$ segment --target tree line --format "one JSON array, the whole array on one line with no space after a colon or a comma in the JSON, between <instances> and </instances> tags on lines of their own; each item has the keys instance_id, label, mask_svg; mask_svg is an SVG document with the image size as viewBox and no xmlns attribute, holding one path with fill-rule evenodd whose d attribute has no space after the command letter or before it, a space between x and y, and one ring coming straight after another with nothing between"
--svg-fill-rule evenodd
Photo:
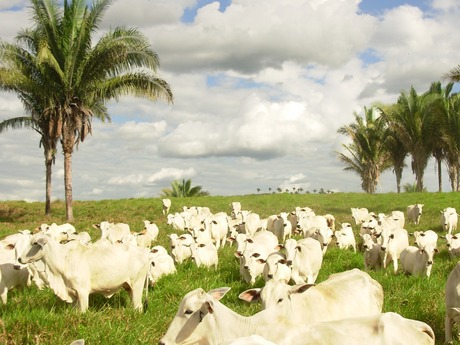
<instances>
[{"instance_id":1,"label":"tree line","mask_svg":"<svg viewBox=\"0 0 460 345\"><path fill-rule=\"evenodd\" d=\"M438 81L431 84L428 90L420 94L412 87L407 91L401 92L395 104L376 104L369 108L365 107L362 116L354 112L354 122L339 128L337 132L344 135L350 139L350 143L342 144L343 152L337 152L340 160L345 165L344 170L353 172L360 176L362 189L368 193L375 193L381 174L388 169L392 169L396 178L397 193L401 192L401 182L403 171L406 166L406 157L410 157L410 167L415 177L415 191L420 192L425 190L423 179L428 160L432 157L436 160L438 179L438 190L442 192L442 163L445 163L452 191L460 191L460 94L452 92L454 83L460 81L460 66L443 76L450 81L444 86Z\"/></svg>"}]
</instances>

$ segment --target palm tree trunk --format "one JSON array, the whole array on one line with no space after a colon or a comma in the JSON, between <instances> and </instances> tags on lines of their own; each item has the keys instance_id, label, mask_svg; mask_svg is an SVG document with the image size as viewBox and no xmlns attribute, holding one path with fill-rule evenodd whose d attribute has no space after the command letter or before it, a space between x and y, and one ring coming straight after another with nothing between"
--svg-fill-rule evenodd
<instances>
[{"instance_id":1,"label":"palm tree trunk","mask_svg":"<svg viewBox=\"0 0 460 345\"><path fill-rule=\"evenodd\" d=\"M438 171L438 192L442 192L442 173L441 169L442 169L441 159L437 159Z\"/></svg>"},{"instance_id":2,"label":"palm tree trunk","mask_svg":"<svg viewBox=\"0 0 460 345\"><path fill-rule=\"evenodd\" d=\"M45 161L45 167L46 173L45 171L46 177L46 190L45 211L45 215L48 216L51 214L51 200L52 180L52 166L53 160L48 157L47 157Z\"/></svg>"},{"instance_id":3,"label":"palm tree trunk","mask_svg":"<svg viewBox=\"0 0 460 345\"><path fill-rule=\"evenodd\" d=\"M73 217L72 198L72 153L64 152L64 175L65 189L66 211L66 220L71 223L74 219Z\"/></svg>"}]
</instances>

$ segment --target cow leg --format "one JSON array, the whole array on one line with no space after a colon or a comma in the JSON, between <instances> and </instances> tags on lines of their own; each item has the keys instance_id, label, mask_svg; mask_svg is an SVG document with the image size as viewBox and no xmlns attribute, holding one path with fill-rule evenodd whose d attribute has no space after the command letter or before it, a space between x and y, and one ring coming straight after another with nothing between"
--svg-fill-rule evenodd
<instances>
[{"instance_id":1,"label":"cow leg","mask_svg":"<svg viewBox=\"0 0 460 345\"><path fill-rule=\"evenodd\" d=\"M81 312L86 312L88 308L89 302L89 293L84 293L80 291L77 291L78 296L77 305L80 309Z\"/></svg>"},{"instance_id":2,"label":"cow leg","mask_svg":"<svg viewBox=\"0 0 460 345\"><path fill-rule=\"evenodd\" d=\"M5 305L7 304L7 298L8 290L4 285L3 287L2 285L1 290L0 298L4 306Z\"/></svg>"},{"instance_id":3,"label":"cow leg","mask_svg":"<svg viewBox=\"0 0 460 345\"><path fill-rule=\"evenodd\" d=\"M139 311L143 311L142 297L144 286L144 279L139 278L135 284L126 290L128 291L128 292L134 308Z\"/></svg>"},{"instance_id":4,"label":"cow leg","mask_svg":"<svg viewBox=\"0 0 460 345\"><path fill-rule=\"evenodd\" d=\"M394 269L394 273L396 274L398 270L398 260L395 255L395 258L393 260Z\"/></svg>"},{"instance_id":5,"label":"cow leg","mask_svg":"<svg viewBox=\"0 0 460 345\"><path fill-rule=\"evenodd\" d=\"M449 311L447 311L445 319L445 343L448 344L452 344L452 330L454 322L453 321L449 314Z\"/></svg>"}]
</instances>

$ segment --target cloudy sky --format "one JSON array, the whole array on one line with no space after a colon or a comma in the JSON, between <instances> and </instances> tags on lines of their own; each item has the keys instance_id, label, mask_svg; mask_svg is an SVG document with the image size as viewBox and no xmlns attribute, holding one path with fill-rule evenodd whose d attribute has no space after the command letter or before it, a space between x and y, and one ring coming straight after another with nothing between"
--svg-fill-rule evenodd
<instances>
[{"instance_id":1,"label":"cloudy sky","mask_svg":"<svg viewBox=\"0 0 460 345\"><path fill-rule=\"evenodd\" d=\"M310 191L321 189L348 192L361 192L359 176L344 171L336 153L347 139L337 133L337 128L353 121L353 114L376 101L394 103L401 92L414 86L420 94L452 68L460 64L460 28L458 24L460 4L457 0L181 0L114 0L100 27L103 31L121 25L137 27L147 36L161 60L159 75L171 85L175 98L174 105L127 97L108 104L112 123L93 122L93 132L73 155L73 200L85 200L139 197L156 197L175 179L192 179L194 185L200 185L212 195L239 195L294 187ZM45 183L43 149L39 147L39 136L31 130L15 130L0 135L0 200L44 200ZM30 26L29 0L0 0L0 39L12 42L19 29ZM0 120L23 115L23 110L15 95L0 92ZM59 151L53 173L53 198L64 199L62 155ZM377 192L391 192L396 190L394 174L388 171L382 178ZM437 191L434 162L430 162L426 171L425 183L429 191ZM402 183L413 183L415 179L410 170L405 169ZM443 190L449 190L446 176Z\"/></svg>"}]
</instances>

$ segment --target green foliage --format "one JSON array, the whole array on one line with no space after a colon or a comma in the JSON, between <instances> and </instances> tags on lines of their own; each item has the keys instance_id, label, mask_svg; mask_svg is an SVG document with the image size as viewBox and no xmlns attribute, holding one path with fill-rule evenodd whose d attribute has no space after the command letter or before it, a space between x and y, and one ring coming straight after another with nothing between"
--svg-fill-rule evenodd
<instances>
[{"instance_id":1,"label":"green foliage","mask_svg":"<svg viewBox=\"0 0 460 345\"><path fill-rule=\"evenodd\" d=\"M174 180L171 184L171 189L164 188L162 191L161 197L176 197L181 198L185 197L204 196L209 195L209 193L203 190L201 186L193 186L192 188L192 183L191 179L186 180L182 178L182 181Z\"/></svg>"},{"instance_id":2,"label":"green foliage","mask_svg":"<svg viewBox=\"0 0 460 345\"><path fill-rule=\"evenodd\" d=\"M250 305L238 299L238 294L251 287L239 279L238 263L233 254L236 247L227 246L219 251L219 266L217 270L198 268L190 261L177 266L178 273L160 279L157 284L148 290L149 307L145 313L137 313L130 306L127 293L122 290L109 299L91 294L88 313L81 314L59 299L48 289L40 291L34 286L22 291L13 290L9 292L7 305L0 308L0 320L5 329L0 334L0 343L11 344L40 344L57 345L68 344L75 339L84 338L88 344L156 344L167 329L185 293L198 287L209 289L225 286L232 288L221 302L242 315L251 315L261 309L257 304ZM230 212L229 204L233 201L240 201L243 208L258 213L264 217L284 211L291 211L297 206L309 206L318 214L330 213L335 216L338 226L343 222L352 222L350 207L366 207L371 211L388 213L393 210L405 211L408 204L424 203L424 211L419 225L405 224L408 232L431 229L443 235L438 211L446 207L458 205L458 193L394 193L382 194L344 193L322 194L269 193L230 197L216 196L200 196L187 198L186 205L207 206L215 213L221 211ZM370 272L371 276L381 283L385 291L384 311L396 311L404 316L426 322L433 328L437 339L436 344L442 344L444 339L444 290L447 277L457 261L449 257L445 241L441 237L438 244L440 252L435 258L431 278L407 276L400 271L394 276L391 265L388 271ZM129 223L133 232L143 230L143 220L152 220L160 227L160 235L156 244L169 248L167 235L174 231L166 224L167 219L162 213L162 198L89 201L75 201L75 226L78 231L88 231L95 240L101 234L90 225L104 220ZM42 213L43 203L27 203L22 201L0 202L0 237L24 229L33 229L42 223L65 223L65 202L54 202L51 216L45 217ZM331 274L356 267L364 270L362 252L341 251L332 243L326 254L317 282L324 281ZM185 201L181 198L172 198L171 212L181 211ZM255 286L263 287L263 279L258 279ZM354 226L356 235L359 230Z\"/></svg>"}]
</instances>

